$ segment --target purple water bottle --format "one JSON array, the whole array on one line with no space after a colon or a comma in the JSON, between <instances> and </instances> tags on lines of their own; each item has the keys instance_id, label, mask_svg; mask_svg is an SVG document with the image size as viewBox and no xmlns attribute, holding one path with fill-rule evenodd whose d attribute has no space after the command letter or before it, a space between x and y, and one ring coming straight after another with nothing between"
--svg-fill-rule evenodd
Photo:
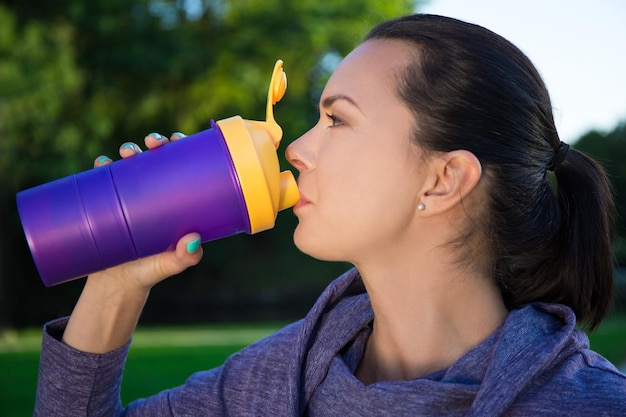
<instances>
[{"instance_id":1,"label":"purple water bottle","mask_svg":"<svg viewBox=\"0 0 626 417\"><path fill-rule=\"evenodd\" d=\"M45 285L50 286L78 278L125 262L172 249L180 237L191 232L199 232L204 242L244 232L251 234L272 228L278 211L293 206L299 198L298 188L290 171L280 172L276 150L282 137L282 130L273 117L273 105L285 94L286 76L282 69L282 61L277 61L268 92L267 121L249 121L236 116L212 124L209 129L129 158L22 191L17 194L17 206L27 240L37 268Z\"/></svg>"}]
</instances>

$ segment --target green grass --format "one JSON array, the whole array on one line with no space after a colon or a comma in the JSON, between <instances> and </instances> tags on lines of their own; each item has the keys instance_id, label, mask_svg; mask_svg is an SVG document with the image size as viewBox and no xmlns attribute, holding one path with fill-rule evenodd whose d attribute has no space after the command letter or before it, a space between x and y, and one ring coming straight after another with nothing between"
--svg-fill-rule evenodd
<instances>
[{"instance_id":1,"label":"green grass","mask_svg":"<svg viewBox=\"0 0 626 417\"><path fill-rule=\"evenodd\" d=\"M7 417L32 416L34 397L36 387L39 353L35 351L27 352L12 352L0 354L0 407L2 415Z\"/></svg>"},{"instance_id":2,"label":"green grass","mask_svg":"<svg viewBox=\"0 0 626 417\"><path fill-rule=\"evenodd\" d=\"M127 361L121 395L124 403L155 394L162 390L180 385L194 372L213 368L220 365L231 354L278 329L282 325L274 323L260 325L208 326L141 328L135 333L133 344ZM14 417L31 416L36 386L41 335L40 331L28 330L29 331L0 333L0 414L4 417ZM626 315L618 318L608 319L597 331L590 335L592 348L617 365L626 363Z\"/></svg>"}]
</instances>

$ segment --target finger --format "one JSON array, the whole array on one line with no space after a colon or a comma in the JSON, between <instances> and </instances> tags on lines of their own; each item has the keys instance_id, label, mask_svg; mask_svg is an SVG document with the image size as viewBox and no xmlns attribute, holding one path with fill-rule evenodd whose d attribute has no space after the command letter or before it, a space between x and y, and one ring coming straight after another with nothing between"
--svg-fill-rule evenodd
<instances>
[{"instance_id":1,"label":"finger","mask_svg":"<svg viewBox=\"0 0 626 417\"><path fill-rule=\"evenodd\" d=\"M170 140L170 141L174 141L182 139L186 137L186 135L180 132L175 132L171 135Z\"/></svg>"},{"instance_id":2,"label":"finger","mask_svg":"<svg viewBox=\"0 0 626 417\"><path fill-rule=\"evenodd\" d=\"M141 148L136 144L132 142L125 142L127 143L122 144L119 150L119 153L122 158L126 158L137 154L142 152Z\"/></svg>"},{"instance_id":3,"label":"finger","mask_svg":"<svg viewBox=\"0 0 626 417\"><path fill-rule=\"evenodd\" d=\"M149 149L153 149L158 147L168 142L169 142L168 138L158 133L154 132L148 135L144 138L144 142L147 148Z\"/></svg>"},{"instance_id":4,"label":"finger","mask_svg":"<svg viewBox=\"0 0 626 417\"><path fill-rule=\"evenodd\" d=\"M101 155L94 160L94 167L98 167L110 164L112 161L110 158L104 155Z\"/></svg>"},{"instance_id":5,"label":"finger","mask_svg":"<svg viewBox=\"0 0 626 417\"><path fill-rule=\"evenodd\" d=\"M178 274L186 269L199 263L202 257L203 253L200 234L196 233L191 233L182 237L178 242L174 251L164 253L159 259L158 263L155 267L157 268L156 275L164 278Z\"/></svg>"}]
</instances>

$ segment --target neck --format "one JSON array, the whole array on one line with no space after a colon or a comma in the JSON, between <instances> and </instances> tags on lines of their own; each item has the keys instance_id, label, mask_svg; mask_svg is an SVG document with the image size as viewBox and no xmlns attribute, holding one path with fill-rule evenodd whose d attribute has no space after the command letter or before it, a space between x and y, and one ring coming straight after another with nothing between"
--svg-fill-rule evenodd
<instances>
[{"instance_id":1,"label":"neck","mask_svg":"<svg viewBox=\"0 0 626 417\"><path fill-rule=\"evenodd\" d=\"M378 268L372 265L357 265L369 293L375 317L373 331L368 341L363 358L355 374L365 384L381 381L414 379L448 367L484 340L496 330L507 314L501 295L493 279L481 273L457 269L448 264L433 262L438 257L431 255L420 261L415 259L407 265L385 262L384 267Z\"/></svg>"}]
</instances>

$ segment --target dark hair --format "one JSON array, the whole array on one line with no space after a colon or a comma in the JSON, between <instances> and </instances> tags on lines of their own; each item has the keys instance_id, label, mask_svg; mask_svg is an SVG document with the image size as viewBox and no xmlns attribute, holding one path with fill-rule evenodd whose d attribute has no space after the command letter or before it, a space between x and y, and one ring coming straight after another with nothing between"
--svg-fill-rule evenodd
<instances>
[{"instance_id":1,"label":"dark hair","mask_svg":"<svg viewBox=\"0 0 626 417\"><path fill-rule=\"evenodd\" d=\"M613 273L614 206L609 183L603 169L589 157L575 150L562 147L554 123L550 98L540 75L528 58L516 47L504 38L482 27L450 18L431 15L412 15L382 23L369 33L365 39L397 39L416 45L416 54L402 74L397 93L416 116L413 141L427 152L446 152L462 149L472 152L482 163L486 202L482 202L485 208L456 243L466 254L474 250L478 240L509 309L537 301L561 303L572 307L579 321L593 329L600 323L611 304ZM549 168L555 169L556 193L550 185Z\"/></svg>"}]
</instances>

